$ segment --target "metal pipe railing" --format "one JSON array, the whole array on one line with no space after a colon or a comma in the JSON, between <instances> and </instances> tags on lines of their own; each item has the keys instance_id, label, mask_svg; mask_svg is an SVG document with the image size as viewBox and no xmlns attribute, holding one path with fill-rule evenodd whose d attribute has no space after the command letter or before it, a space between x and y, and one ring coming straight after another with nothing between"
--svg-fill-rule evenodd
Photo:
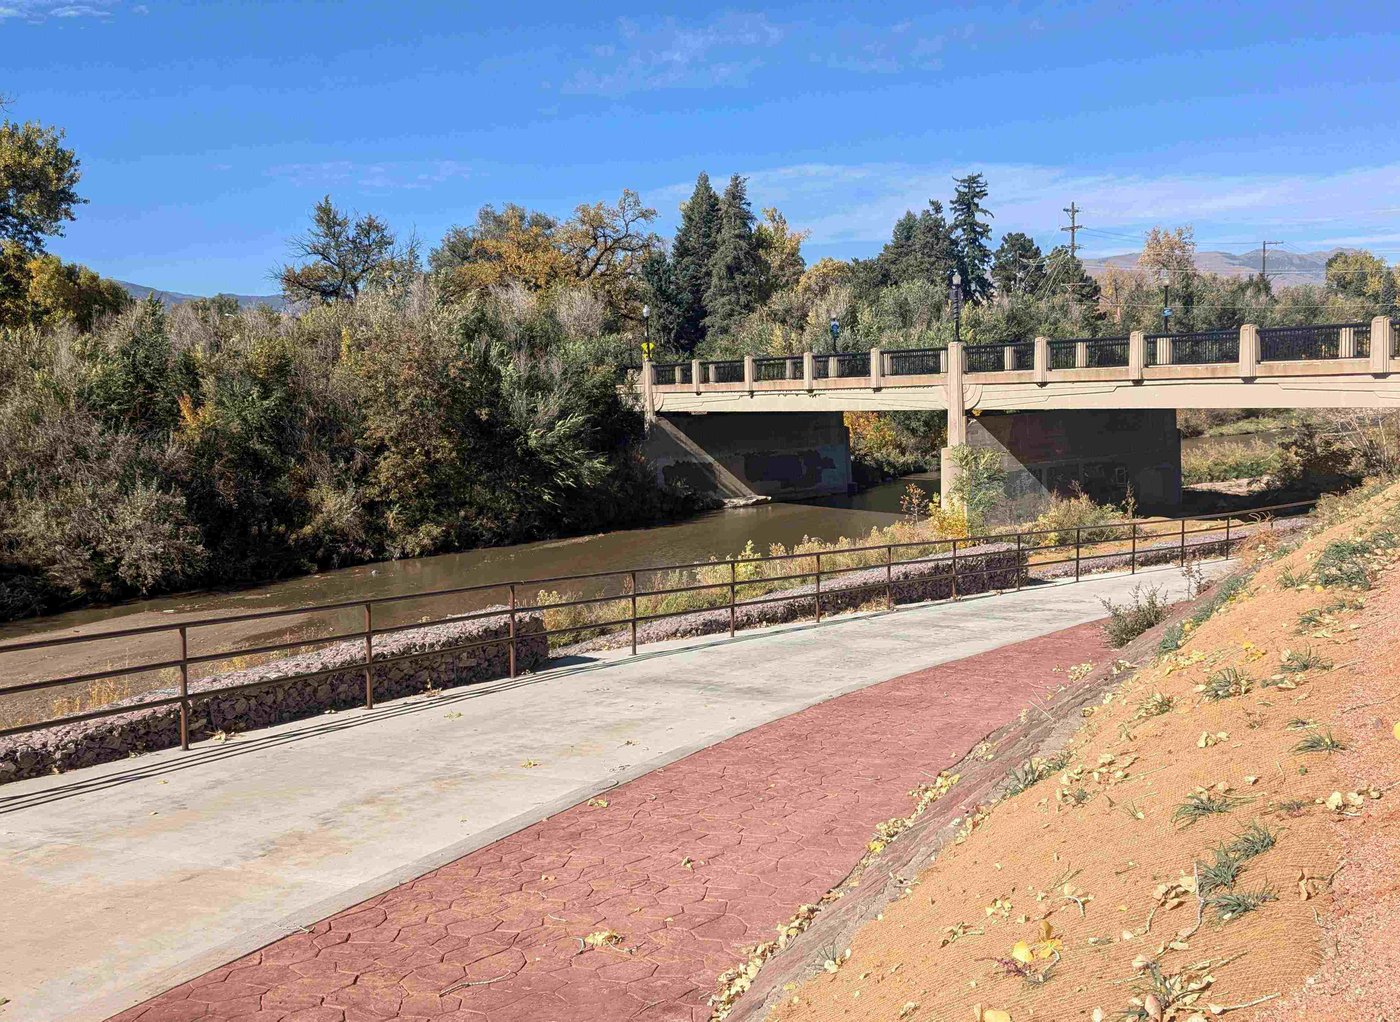
<instances>
[{"instance_id":1,"label":"metal pipe railing","mask_svg":"<svg viewBox=\"0 0 1400 1022\"><path fill-rule=\"evenodd\" d=\"M179 707L180 747L189 748L192 702L249 689L274 687L358 669L363 675L365 708L375 706L375 670L389 664L506 644L509 677L518 675L521 615L541 617L546 611L626 603L626 616L530 630L529 635L541 638L628 626L630 651L637 652L639 624L708 611L727 612L729 634L736 634L742 608L782 602L811 601L819 623L833 602L859 592L884 590L886 607L894 609L899 589L946 580L951 598L960 598L960 582L1006 572L1004 568L968 567L969 553L978 558L1014 541L1014 586L1018 589L1030 579L1031 556L1074 548L1074 555L1035 562L1038 570L1074 563L1076 580L1082 579L1084 562L1122 556L1122 550L1085 554L1084 527L1076 527L1073 542L1037 542L1064 530L1022 529L963 538L913 540L856 546L838 550L756 556L534 578L224 616L86 634L0 644L0 655L150 636L175 636L179 657L0 687L0 697L178 669L178 693L2 728L0 736L172 705ZM1130 571L1135 572L1146 551L1176 549L1178 563L1185 564L1189 535L1223 531L1225 556L1239 537L1231 534L1232 522L1310 508L1317 502L1308 500L1175 520L1137 519L1091 527L1090 548L1127 540ZM190 667L246 656L272 654L349 641L363 642L360 657L325 669L191 691ZM191 630L359 609L363 626L353 631L190 653ZM407 602L482 593L505 589L507 605L404 624L375 626L375 608ZM507 634L398 654L376 647L375 637L489 619L505 623ZM520 604L520 587L615 580L627 587L615 595L587 595L546 603ZM641 586L642 576L720 568L728 564L727 580L680 585ZM728 591L714 606L656 609L663 598L706 591ZM744 579L742 569L796 560L811 560L814 570ZM1170 544L1140 549L1139 538L1152 539L1151 526L1176 526ZM858 572L877 572L876 581L832 587L831 581ZM899 578L894 570L925 566L947 565L947 572ZM741 588L775 586L779 595L741 598ZM781 583L811 581L812 591L799 593ZM1223 519L1223 524L1188 530L1187 521L1210 522ZM896 555L904 551L926 551L906 557Z\"/></svg>"}]
</instances>

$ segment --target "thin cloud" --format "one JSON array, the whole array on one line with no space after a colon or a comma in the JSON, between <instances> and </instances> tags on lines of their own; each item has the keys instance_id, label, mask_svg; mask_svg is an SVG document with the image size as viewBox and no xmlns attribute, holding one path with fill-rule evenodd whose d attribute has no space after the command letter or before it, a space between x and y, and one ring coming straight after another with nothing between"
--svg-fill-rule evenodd
<instances>
[{"instance_id":1,"label":"thin cloud","mask_svg":"<svg viewBox=\"0 0 1400 1022\"><path fill-rule=\"evenodd\" d=\"M784 32L761 13L730 13L699 24L683 24L672 19L646 26L626 18L617 23L617 39L590 47L592 59L588 66L576 69L561 87L565 93L602 95L612 97L662 89L742 85L763 62L762 51L780 42Z\"/></svg>"},{"instance_id":2,"label":"thin cloud","mask_svg":"<svg viewBox=\"0 0 1400 1022\"><path fill-rule=\"evenodd\" d=\"M1327 246L1344 237L1350 244L1392 242L1400 223L1393 197L1400 189L1400 164L1351 168L1329 173L1212 175L1083 174L1064 168L1029 164L921 165L903 163L835 164L811 163L749 171L749 192L756 206L777 204L794 224L811 230L814 245L867 245L887 240L894 221L907 210L921 210L930 198L949 200L955 177L978 170L987 176L995 234L1019 229L1045 238L1066 221L1061 209L1073 200L1084 210L1083 221L1095 231L1080 236L1082 247L1094 253L1131 249L1143 231L1156 224L1195 224L1204 248L1219 239L1246 240L1265 228L1291 241ZM647 198L661 209L688 196L693 184L679 183L651 191ZM1317 209L1326 208L1330 216L1319 221Z\"/></svg>"},{"instance_id":3,"label":"thin cloud","mask_svg":"<svg viewBox=\"0 0 1400 1022\"><path fill-rule=\"evenodd\" d=\"M136 14L146 14L148 9L142 5L127 9L121 0L87 0L81 3L67 2L63 0L20 0L0 6L0 22L8 20L21 20L33 23L40 23L51 19L62 20L87 19L105 20L127 10Z\"/></svg>"},{"instance_id":4,"label":"thin cloud","mask_svg":"<svg viewBox=\"0 0 1400 1022\"><path fill-rule=\"evenodd\" d=\"M288 181L297 186L336 187L370 191L413 189L426 189L450 180L470 177L470 165L452 160L362 163L353 161L327 161L278 165L268 169L267 175Z\"/></svg>"}]
</instances>

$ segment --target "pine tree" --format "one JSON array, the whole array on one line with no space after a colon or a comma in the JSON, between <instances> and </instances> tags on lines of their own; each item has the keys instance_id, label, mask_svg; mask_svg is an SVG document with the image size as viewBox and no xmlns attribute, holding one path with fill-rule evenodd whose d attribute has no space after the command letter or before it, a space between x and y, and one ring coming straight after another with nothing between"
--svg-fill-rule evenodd
<instances>
[{"instance_id":1,"label":"pine tree","mask_svg":"<svg viewBox=\"0 0 1400 1022\"><path fill-rule=\"evenodd\" d=\"M707 334L722 334L734 329L744 317L761 303L766 287L764 268L754 231L754 217L748 201L744 179L735 173L731 178L720 203L720 225L716 249L711 265L710 286L705 296Z\"/></svg>"},{"instance_id":2,"label":"pine tree","mask_svg":"<svg viewBox=\"0 0 1400 1022\"><path fill-rule=\"evenodd\" d=\"M914 270L916 279L929 282L946 280L954 264L954 246L944 214L942 203L937 200L929 200L928 207L920 212L915 237Z\"/></svg>"},{"instance_id":3,"label":"pine tree","mask_svg":"<svg viewBox=\"0 0 1400 1022\"><path fill-rule=\"evenodd\" d=\"M704 337L706 314L705 296L710 286L711 269L717 245L720 225L720 202L706 173L700 172L691 198L681 206L682 219L673 242L671 258L676 304L675 342L682 353L689 354Z\"/></svg>"},{"instance_id":4,"label":"pine tree","mask_svg":"<svg viewBox=\"0 0 1400 1022\"><path fill-rule=\"evenodd\" d=\"M991 274L998 293L1005 298L1034 294L1045 280L1045 261L1041 251L1032 238L1022 232L1012 232L1004 235L994 257Z\"/></svg>"},{"instance_id":5,"label":"pine tree","mask_svg":"<svg viewBox=\"0 0 1400 1022\"><path fill-rule=\"evenodd\" d=\"M992 283L988 274L992 261L992 254L986 243L991 233L990 225L985 220L993 215L980 203L989 195L985 180L982 174L972 174L955 181L955 194L950 206L953 212L952 231L957 268L962 277L964 295L973 303L985 302L992 294Z\"/></svg>"},{"instance_id":6,"label":"pine tree","mask_svg":"<svg viewBox=\"0 0 1400 1022\"><path fill-rule=\"evenodd\" d=\"M876 259L881 283L886 286L905 282L913 271L916 252L916 238L918 230L918 219L912 211L907 211L894 225L891 239L883 248Z\"/></svg>"},{"instance_id":7,"label":"pine tree","mask_svg":"<svg viewBox=\"0 0 1400 1022\"><path fill-rule=\"evenodd\" d=\"M657 252L648 257L641 265L640 274L646 302L651 306L650 325L651 339L660 346L675 349L684 305L674 262L663 252Z\"/></svg>"}]
</instances>

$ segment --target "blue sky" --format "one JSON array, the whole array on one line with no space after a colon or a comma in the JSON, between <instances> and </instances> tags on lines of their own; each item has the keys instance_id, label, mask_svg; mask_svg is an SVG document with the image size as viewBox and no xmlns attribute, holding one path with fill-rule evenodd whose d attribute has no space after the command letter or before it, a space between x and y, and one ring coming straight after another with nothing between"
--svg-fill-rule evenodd
<instances>
[{"instance_id":1,"label":"blue sky","mask_svg":"<svg viewBox=\"0 0 1400 1022\"><path fill-rule=\"evenodd\" d=\"M798 4L708 9L684 4L437 3L0 0L0 90L14 99L9 115L63 126L83 162L86 205L52 249L114 277L179 291L262 293L313 202L328 191L343 206L376 212L431 244L484 203L514 201L560 214L633 186L658 211L667 234L697 172L748 174L754 206L775 205L812 234L808 258L873 254L900 211L949 194L953 175L979 169L988 174L995 231L1025 230L1046 246L1062 239L1063 205L1080 205L1087 255L1130 250L1148 225L1192 223L1202 247L1244 252L1265 236L1296 252L1356 243L1400 259L1400 20L1395 3L1234 3Z\"/></svg>"}]
</instances>

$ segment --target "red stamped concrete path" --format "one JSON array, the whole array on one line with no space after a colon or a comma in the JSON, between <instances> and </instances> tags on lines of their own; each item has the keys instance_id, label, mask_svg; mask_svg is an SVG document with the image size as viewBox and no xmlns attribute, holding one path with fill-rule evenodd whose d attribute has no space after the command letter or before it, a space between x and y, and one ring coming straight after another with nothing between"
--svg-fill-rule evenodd
<instances>
[{"instance_id":1,"label":"red stamped concrete path","mask_svg":"<svg viewBox=\"0 0 1400 1022\"><path fill-rule=\"evenodd\" d=\"M800 904L815 901L844 877L861 855L876 823L909 810L908 791L966 753L982 736L1015 717L1031 696L1064 681L1053 669L1107 656L1098 624L1083 625L898 678L821 704L737 736L606 793L607 806L577 806L117 1015L114 1022L191 1022L206 1019L270 1022L354 1022L389 1019L471 1022L615 1022L622 1019L703 1021L717 974L738 962L742 948L769 938ZM580 937L608 928L622 935L622 947L580 951Z\"/></svg>"}]
</instances>

